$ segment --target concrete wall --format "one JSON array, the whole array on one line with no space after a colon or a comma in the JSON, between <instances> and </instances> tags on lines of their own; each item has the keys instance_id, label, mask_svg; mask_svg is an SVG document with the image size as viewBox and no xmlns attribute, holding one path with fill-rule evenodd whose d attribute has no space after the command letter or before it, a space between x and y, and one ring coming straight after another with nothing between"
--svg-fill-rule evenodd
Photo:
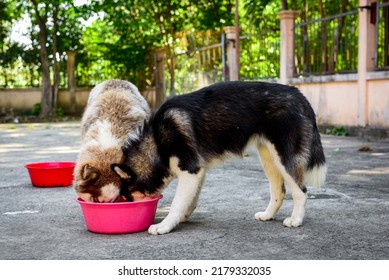
<instances>
[{"instance_id":1,"label":"concrete wall","mask_svg":"<svg viewBox=\"0 0 389 280\"><path fill-rule=\"evenodd\" d=\"M366 99L365 106L361 108L358 105L358 85L357 74L353 74L329 76L307 78L301 79L292 79L289 84L296 86L307 98L311 104L317 116L318 124L322 126L336 126L341 125L349 127L360 127L358 120L362 110L366 112L366 125L373 128L389 130L389 72L371 72L368 77ZM9 90L0 90L0 109L4 108L8 109L12 108L16 115L21 114L30 114L34 104L39 103L41 94L40 89L11 89ZM76 89L76 115L80 117L87 102L90 89ZM58 106L63 108L66 115L74 115L71 110L71 98L70 91L66 90L61 90L59 94L59 102ZM150 106L155 106L155 89L152 88L143 93Z\"/></svg>"},{"instance_id":2,"label":"concrete wall","mask_svg":"<svg viewBox=\"0 0 389 280\"><path fill-rule=\"evenodd\" d=\"M344 74L304 78L294 78L292 70L294 66L293 55L294 51L293 38L294 19L295 15L293 12L283 12L279 13L281 22L281 47L280 82L286 84L293 85L299 88L311 103L316 113L319 125L326 126L334 126L341 125L351 127L373 129L383 129L389 133L389 71L375 71L375 59L376 45L374 44L377 33L376 25L370 22L372 9L359 9L358 34L358 62L357 73L353 74ZM359 6L364 7L372 5L375 0L359 0Z\"/></svg>"},{"instance_id":3,"label":"concrete wall","mask_svg":"<svg viewBox=\"0 0 389 280\"><path fill-rule=\"evenodd\" d=\"M371 73L367 82L366 104L361 108L358 107L358 82L356 74L317 77L308 79L293 79L290 84L296 86L307 98L310 102L317 116L318 122L321 125L335 126L340 125L355 127L360 126L358 122L358 117L366 111L366 125L371 127L389 129L389 79L385 76L389 75L389 72L378 72L376 73Z\"/></svg>"},{"instance_id":4,"label":"concrete wall","mask_svg":"<svg viewBox=\"0 0 389 280\"><path fill-rule=\"evenodd\" d=\"M33 108L34 104L40 102L40 93L39 89L8 89L6 90L1 88L0 93L0 108L4 108L8 109L12 108L16 112L24 112L28 110Z\"/></svg>"},{"instance_id":5,"label":"concrete wall","mask_svg":"<svg viewBox=\"0 0 389 280\"><path fill-rule=\"evenodd\" d=\"M38 88L34 89L0 89L0 109L4 108L8 110L12 108L16 115L19 114L31 114L31 111L34 105L41 102L41 90ZM89 93L91 89L87 88L80 88L76 89L75 96L75 112L76 113L72 112L71 99L71 92L68 90L60 90L58 98L58 106L64 109L66 115L70 115L81 116L83 112L88 99ZM142 93L143 95L148 102L151 108L155 108L156 99L155 92L155 88L151 88Z\"/></svg>"},{"instance_id":6,"label":"concrete wall","mask_svg":"<svg viewBox=\"0 0 389 280\"><path fill-rule=\"evenodd\" d=\"M384 128L389 129L389 77L386 80L370 79L367 84L368 92L367 106L368 110L368 124L373 127ZM389 73L389 72L385 73L389 76Z\"/></svg>"},{"instance_id":7,"label":"concrete wall","mask_svg":"<svg viewBox=\"0 0 389 280\"><path fill-rule=\"evenodd\" d=\"M40 103L41 99L41 90L38 88L34 89L6 89L8 90L0 89L0 108L4 108L8 109L12 108L16 114L29 114L31 110L36 103ZM76 110L75 115L81 115L83 111L87 101L89 94L90 89L77 89L76 94L76 104L75 108ZM58 98L58 107L63 108L66 114L72 114L71 110L70 101L70 92L67 90L60 90Z\"/></svg>"}]
</instances>

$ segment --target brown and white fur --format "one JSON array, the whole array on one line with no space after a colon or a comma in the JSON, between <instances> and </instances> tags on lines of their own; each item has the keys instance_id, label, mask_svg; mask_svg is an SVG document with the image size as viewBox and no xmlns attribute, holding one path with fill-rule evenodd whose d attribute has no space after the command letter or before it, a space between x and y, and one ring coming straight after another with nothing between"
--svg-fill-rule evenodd
<instances>
[{"instance_id":1,"label":"brown and white fur","mask_svg":"<svg viewBox=\"0 0 389 280\"><path fill-rule=\"evenodd\" d=\"M118 199L121 187L121 179L112 169L112 165L123 163L124 159L122 148L123 144L129 139L138 137L144 122L150 117L150 110L146 101L142 96L135 85L126 81L114 79L102 83L94 87L90 93L87 105L82 118L81 127L82 144L77 160L74 172L74 187L77 193L84 201L105 202L112 202Z\"/></svg>"},{"instance_id":2,"label":"brown and white fur","mask_svg":"<svg viewBox=\"0 0 389 280\"><path fill-rule=\"evenodd\" d=\"M297 227L302 225L307 197L306 181L318 187L324 183L326 172L325 158L313 110L305 97L294 87L271 83L249 82L226 82L212 85L190 94L174 97L166 101L146 123L138 139L130 138L125 148L126 160L124 164L115 166L114 170L123 180L123 190L127 190L127 195L136 192L151 194L159 194L173 178L178 178L178 186L168 215L163 221L148 228L150 234L166 234L190 216L196 206L207 169L231 156L241 156L248 145L253 145L257 147L264 169L270 184L270 201L265 211L255 213L255 219L263 221L273 219L282 204L285 194L285 182L290 187L294 204L291 216L285 219L283 224L288 227ZM235 190L241 192L242 188Z\"/></svg>"}]
</instances>

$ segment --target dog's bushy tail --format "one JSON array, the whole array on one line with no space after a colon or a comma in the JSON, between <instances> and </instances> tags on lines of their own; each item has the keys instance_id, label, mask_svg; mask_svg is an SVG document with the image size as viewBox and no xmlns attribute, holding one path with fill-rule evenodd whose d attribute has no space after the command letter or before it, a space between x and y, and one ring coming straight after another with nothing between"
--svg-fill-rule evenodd
<instances>
[{"instance_id":1,"label":"dog's bushy tail","mask_svg":"<svg viewBox=\"0 0 389 280\"><path fill-rule=\"evenodd\" d=\"M327 171L327 167L325 163L323 164L314 166L313 168L309 169L306 170L305 175L305 179L308 184L308 185L312 186L316 188L319 188L323 186L325 182L326 178Z\"/></svg>"},{"instance_id":2,"label":"dog's bushy tail","mask_svg":"<svg viewBox=\"0 0 389 280\"><path fill-rule=\"evenodd\" d=\"M308 184L316 188L319 188L323 186L325 182L327 171L327 167L323 149L321 142L319 132L315 132L311 144L310 155L307 167L305 174L305 179Z\"/></svg>"}]
</instances>

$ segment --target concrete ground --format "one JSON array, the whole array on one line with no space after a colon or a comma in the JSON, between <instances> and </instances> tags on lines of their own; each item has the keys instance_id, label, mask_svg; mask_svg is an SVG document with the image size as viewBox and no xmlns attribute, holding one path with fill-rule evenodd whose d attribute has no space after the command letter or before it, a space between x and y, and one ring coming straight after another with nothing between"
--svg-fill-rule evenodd
<instances>
[{"instance_id":1,"label":"concrete ground","mask_svg":"<svg viewBox=\"0 0 389 280\"><path fill-rule=\"evenodd\" d=\"M328 163L328 177L326 187L318 191L310 189L305 221L302 227L290 229L282 227L282 222L292 211L292 202L289 192L275 220L267 222L259 222L254 219L254 213L265 209L269 200L268 184L256 154L251 152L243 160L231 161L220 167L209 171L197 208L189 222L180 225L175 231L163 236L151 236L144 232L120 235L107 235L91 233L86 228L80 207L75 201L76 195L72 187L48 188L36 188L31 185L28 173L24 164L41 161L74 161L80 146L79 122L52 124L0 124L0 259L223 259L389 259L389 140L373 140L323 135L322 139ZM166 191L158 206L156 222L165 217L174 194L176 181ZM369 151L358 151L362 147Z\"/></svg>"}]
</instances>

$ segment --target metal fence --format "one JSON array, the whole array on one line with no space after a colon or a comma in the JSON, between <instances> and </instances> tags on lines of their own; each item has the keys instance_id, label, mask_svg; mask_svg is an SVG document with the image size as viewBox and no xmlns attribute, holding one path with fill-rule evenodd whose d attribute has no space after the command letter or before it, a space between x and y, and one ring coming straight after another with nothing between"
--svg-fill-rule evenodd
<instances>
[{"instance_id":1,"label":"metal fence","mask_svg":"<svg viewBox=\"0 0 389 280\"><path fill-rule=\"evenodd\" d=\"M358 62L358 10L354 10L345 13L307 22L303 22L295 24L294 36L295 54L295 76L324 75L328 74L357 72Z\"/></svg>"},{"instance_id":2,"label":"metal fence","mask_svg":"<svg viewBox=\"0 0 389 280\"><path fill-rule=\"evenodd\" d=\"M386 1L383 3L378 2L377 9L377 20L376 24L377 30L377 43L376 64L376 68L379 70L384 70L389 69L389 2Z\"/></svg>"},{"instance_id":3,"label":"metal fence","mask_svg":"<svg viewBox=\"0 0 389 280\"><path fill-rule=\"evenodd\" d=\"M166 59L165 69L166 89L165 91L167 95L174 94L180 94L187 93L216 82L223 80L223 55L222 44L218 43L200 48L190 52L179 53ZM172 75L168 68L169 67L174 67L174 78ZM174 79L174 92L171 88L172 84L170 79Z\"/></svg>"},{"instance_id":4,"label":"metal fence","mask_svg":"<svg viewBox=\"0 0 389 280\"><path fill-rule=\"evenodd\" d=\"M214 44L197 49L193 51L177 54L166 59L165 68L165 89L166 95L187 93L208 85L227 79L226 52L225 35L221 36L221 43ZM240 36L240 80L275 80L279 78L280 44L280 29ZM168 68L174 66L174 91L171 90L172 85L171 81L172 75Z\"/></svg>"}]
</instances>

